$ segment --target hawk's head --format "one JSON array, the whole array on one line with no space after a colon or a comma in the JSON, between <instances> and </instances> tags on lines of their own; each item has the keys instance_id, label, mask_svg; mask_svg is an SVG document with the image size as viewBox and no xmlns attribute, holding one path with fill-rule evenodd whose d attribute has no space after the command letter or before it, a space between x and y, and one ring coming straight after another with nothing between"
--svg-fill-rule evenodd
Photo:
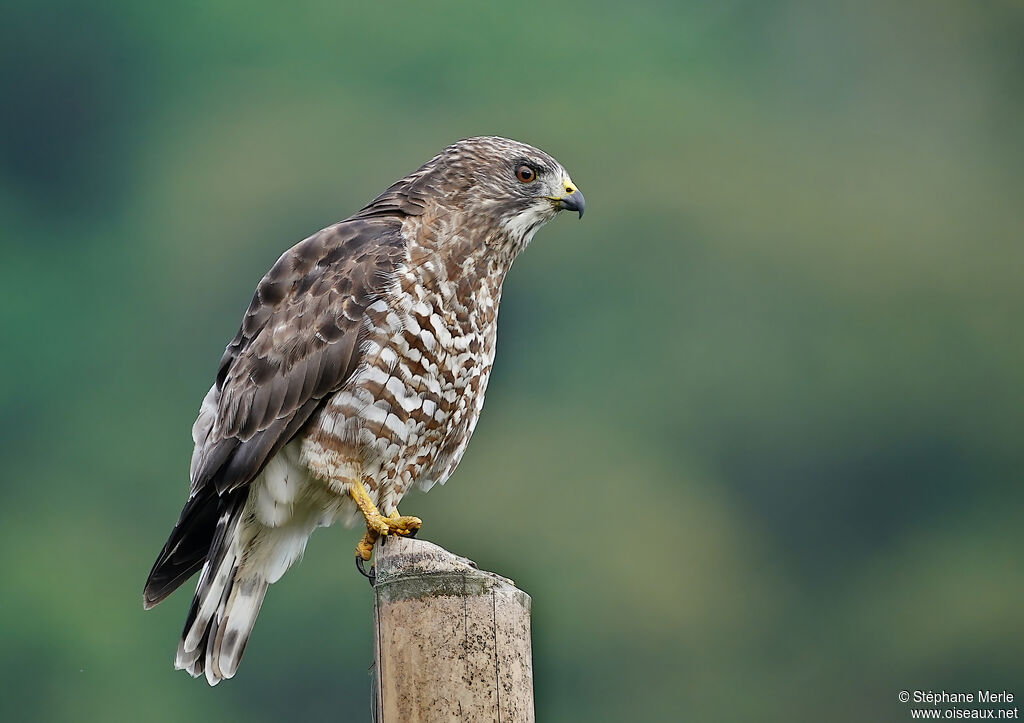
<instances>
[{"instance_id":1,"label":"hawk's head","mask_svg":"<svg viewBox=\"0 0 1024 723\"><path fill-rule=\"evenodd\" d=\"M548 154L529 145L501 137L476 137L455 142L422 168L434 192L440 194L442 204L454 206L494 226L493 230L505 233L518 245L527 243L538 228L551 219L561 210L577 211L581 218L585 208L585 199L561 164Z\"/></svg>"}]
</instances>

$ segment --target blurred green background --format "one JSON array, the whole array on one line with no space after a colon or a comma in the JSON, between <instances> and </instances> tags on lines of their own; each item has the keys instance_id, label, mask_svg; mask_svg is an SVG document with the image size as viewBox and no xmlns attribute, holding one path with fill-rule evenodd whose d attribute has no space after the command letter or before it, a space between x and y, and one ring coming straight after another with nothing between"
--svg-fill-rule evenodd
<instances>
[{"instance_id":1,"label":"blurred green background","mask_svg":"<svg viewBox=\"0 0 1024 723\"><path fill-rule=\"evenodd\" d=\"M350 564L357 531L333 529L314 535L305 559L269 593L238 677L212 690L170 667L191 585L149 614L140 608L141 585L186 496L191 422L257 281L284 248L354 210L451 141L474 134L503 134L543 147L567 166L590 202L583 222L564 216L542 231L508 277L488 406L466 458L448 486L408 497L402 511L425 518L424 536L512 578L533 596L537 710L539 721L850 721L910 719L900 689L1024 691L1023 442L1024 10L1018 2L675 2L476 3L16 2L0 9L0 237L3 241L0 558L0 719L13 721L360 720L369 718L370 590Z\"/></svg>"}]
</instances>

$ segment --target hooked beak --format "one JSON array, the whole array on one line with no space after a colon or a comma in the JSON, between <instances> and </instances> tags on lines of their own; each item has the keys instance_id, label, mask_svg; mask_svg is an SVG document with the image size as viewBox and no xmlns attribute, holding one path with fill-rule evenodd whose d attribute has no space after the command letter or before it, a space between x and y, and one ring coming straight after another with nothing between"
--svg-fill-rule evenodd
<instances>
[{"instance_id":1,"label":"hooked beak","mask_svg":"<svg viewBox=\"0 0 1024 723\"><path fill-rule=\"evenodd\" d=\"M548 197L555 202L559 210L568 210L578 212L579 218L583 216L586 204L584 196L571 182L567 181L565 184L566 195L554 197Z\"/></svg>"}]
</instances>

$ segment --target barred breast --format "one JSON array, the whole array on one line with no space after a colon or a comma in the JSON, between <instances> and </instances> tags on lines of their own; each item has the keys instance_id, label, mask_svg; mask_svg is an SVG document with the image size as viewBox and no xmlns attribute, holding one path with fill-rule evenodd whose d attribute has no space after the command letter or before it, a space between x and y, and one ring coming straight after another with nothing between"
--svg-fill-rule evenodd
<instances>
[{"instance_id":1,"label":"barred breast","mask_svg":"<svg viewBox=\"0 0 1024 723\"><path fill-rule=\"evenodd\" d=\"M497 309L503 274L484 263L482 274L476 259L465 256L458 265L443 265L441 255L426 249L414 248L398 271L391 292L366 309L366 337L362 344L364 360L345 387L333 395L313 420L302 445L302 460L317 477L341 485L354 478L363 480L379 508L388 513L415 483L425 489L446 481L461 460L479 418L494 357Z\"/></svg>"}]
</instances>

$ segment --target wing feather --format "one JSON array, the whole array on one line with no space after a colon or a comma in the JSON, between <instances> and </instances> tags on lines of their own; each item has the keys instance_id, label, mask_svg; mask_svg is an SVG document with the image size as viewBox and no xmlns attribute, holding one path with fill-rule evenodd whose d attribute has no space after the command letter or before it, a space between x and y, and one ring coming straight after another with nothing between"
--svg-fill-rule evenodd
<instances>
[{"instance_id":1,"label":"wing feather","mask_svg":"<svg viewBox=\"0 0 1024 723\"><path fill-rule=\"evenodd\" d=\"M147 581L145 599L148 606L159 602L199 568L212 547L217 518L229 504L233 510L247 494L245 490L272 457L299 432L327 396L342 387L360 363L360 341L364 334L365 309L385 292L406 252L400 219L392 215L359 219L355 217L331 226L297 244L282 255L259 284L235 337L227 346L219 364L215 384L205 398L193 431L195 445L190 472L192 493Z\"/></svg>"},{"instance_id":2,"label":"wing feather","mask_svg":"<svg viewBox=\"0 0 1024 723\"><path fill-rule=\"evenodd\" d=\"M233 445L230 489L247 484L259 474L270 452L301 409L307 418L315 408L307 404L340 389L359 364L359 347L366 307L380 296L404 255L405 242L396 219L349 220L328 228L296 245L282 256L259 285L238 334L226 350L219 372L218 413L205 445L211 449L224 444ZM196 488L217 477L218 470L206 467L192 483ZM203 452L211 461L221 456Z\"/></svg>"}]
</instances>

